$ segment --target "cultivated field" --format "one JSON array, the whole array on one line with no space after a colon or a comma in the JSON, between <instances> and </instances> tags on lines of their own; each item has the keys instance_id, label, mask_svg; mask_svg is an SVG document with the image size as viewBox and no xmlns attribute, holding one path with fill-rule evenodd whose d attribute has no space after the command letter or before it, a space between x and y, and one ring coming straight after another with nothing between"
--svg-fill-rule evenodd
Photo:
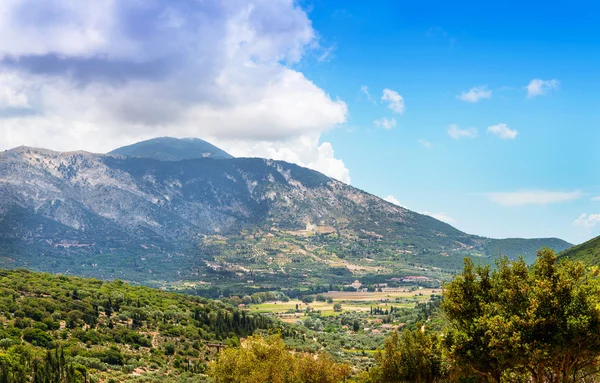
<instances>
[{"instance_id":1,"label":"cultivated field","mask_svg":"<svg viewBox=\"0 0 600 383\"><path fill-rule=\"evenodd\" d=\"M323 294L326 297L330 297L336 301L366 301L373 302L389 300L391 301L397 298L408 299L429 300L430 295L441 295L441 289L421 289L410 292L408 289L399 289L398 291L390 292L330 292Z\"/></svg>"},{"instance_id":2,"label":"cultivated field","mask_svg":"<svg viewBox=\"0 0 600 383\"><path fill-rule=\"evenodd\" d=\"M390 305L396 308L411 308L415 306L415 301L422 302L429 301L432 294L439 295L441 291L440 289L421 289L410 292L409 290L393 292L331 292L323 294L325 297L333 299L334 303L320 302L316 301L309 304L304 303L299 300L291 300L288 302L281 301L250 305L250 310L254 312L277 314L282 320L292 322L304 316L307 307L314 311L320 311L323 316L335 315L339 313L334 311L333 306L336 303L342 303L342 311L349 311L366 312L370 311L372 307L380 307L384 309L389 309Z\"/></svg>"}]
</instances>

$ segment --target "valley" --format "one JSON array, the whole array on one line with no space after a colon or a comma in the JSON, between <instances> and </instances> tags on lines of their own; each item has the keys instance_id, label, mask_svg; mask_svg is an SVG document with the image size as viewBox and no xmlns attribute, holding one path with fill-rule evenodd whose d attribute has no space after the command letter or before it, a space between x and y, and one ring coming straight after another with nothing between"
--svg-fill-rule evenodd
<instances>
[{"instance_id":1,"label":"valley","mask_svg":"<svg viewBox=\"0 0 600 383\"><path fill-rule=\"evenodd\" d=\"M598 171L597 65L600 17L594 2L440 1L201 0L0 0L0 383L600 383L600 185L595 181Z\"/></svg>"},{"instance_id":2,"label":"valley","mask_svg":"<svg viewBox=\"0 0 600 383\"><path fill-rule=\"evenodd\" d=\"M460 355L453 344L465 310L452 308L479 299L502 299L504 292L525 282L544 287L535 268L556 263L553 248L559 253L557 268L578 278L584 271L566 259L581 259L589 265L597 262L596 240L574 247L559 239L493 239L467 234L429 216L416 213L308 169L284 162L253 158L234 158L201 140L180 141L162 138L120 149L113 154L65 153L21 147L0 154L0 248L0 323L0 377L5 371L18 378L3 381L18 383L47 378L62 382L237 382L240 375L259 373L255 363L243 368L245 357L275 364L275 374L283 372L278 354L301 382L348 379L359 383L390 382L377 374L406 362L386 360L418 349L422 364L445 360L434 381L447 382L454 373L474 378L457 363L479 363ZM492 278L495 284L470 292L469 298L455 298ZM425 367L405 366L413 375ZM539 299L535 289L522 299ZM468 340L461 340L460 347L472 347ZM400 355L392 347L407 347ZM521 276L508 282L514 272ZM53 273L30 272L23 268Z\"/></svg>"}]
</instances>

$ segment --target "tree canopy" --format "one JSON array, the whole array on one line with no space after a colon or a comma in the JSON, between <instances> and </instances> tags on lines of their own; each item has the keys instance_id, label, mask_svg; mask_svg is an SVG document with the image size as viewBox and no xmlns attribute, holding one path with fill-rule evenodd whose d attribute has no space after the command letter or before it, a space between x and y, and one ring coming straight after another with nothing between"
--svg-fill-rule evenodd
<instances>
[{"instance_id":1,"label":"tree canopy","mask_svg":"<svg viewBox=\"0 0 600 383\"><path fill-rule=\"evenodd\" d=\"M217 361L211 363L209 367L209 375L214 379L215 383L261 383L265 382L276 383L334 383L342 381L350 376L351 368L347 365L334 362L328 354L315 355L303 353L292 354L287 350L283 341L279 335L274 335L269 337L252 336L245 340L239 348L230 348L223 351L219 356Z\"/></svg>"},{"instance_id":2,"label":"tree canopy","mask_svg":"<svg viewBox=\"0 0 600 383\"><path fill-rule=\"evenodd\" d=\"M452 365L464 375L471 374L489 382L516 381L517 376L529 382L567 383L582 382L591 374L596 373L600 351L600 283L597 269L586 270L583 264L566 260L559 263L553 251L547 248L539 251L534 265L529 268L522 259L515 262L502 257L493 271L488 267L475 266L471 260L465 260L464 271L445 287L443 310L449 325L444 341Z\"/></svg>"}]
</instances>

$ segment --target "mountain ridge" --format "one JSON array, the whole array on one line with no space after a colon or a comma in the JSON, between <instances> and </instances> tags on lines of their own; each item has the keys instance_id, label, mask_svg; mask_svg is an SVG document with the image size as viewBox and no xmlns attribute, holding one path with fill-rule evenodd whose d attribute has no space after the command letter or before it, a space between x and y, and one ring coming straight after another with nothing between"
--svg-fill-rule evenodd
<instances>
[{"instance_id":1,"label":"mountain ridge","mask_svg":"<svg viewBox=\"0 0 600 383\"><path fill-rule=\"evenodd\" d=\"M196 158L171 161L111 154L95 154L81 151L60 153L45 149L21 147L0 153L0 253L5 255L3 266L25 266L47 271L73 270L80 274L105 278L124 277L115 265L121 264L129 268L127 278L134 281L188 279L205 279L211 283L220 278L236 279L238 283L257 278L256 269L265 281L286 279L307 283L320 275L344 282L359 275L392 275L424 273L434 278L436 267L452 273L465 256L487 258L495 256L499 249L512 257L522 253L531 259L540 245L550 245L560 252L571 245L559 239L494 239L468 234L434 218L411 211L310 169L286 162L257 158Z\"/></svg>"}]
</instances>

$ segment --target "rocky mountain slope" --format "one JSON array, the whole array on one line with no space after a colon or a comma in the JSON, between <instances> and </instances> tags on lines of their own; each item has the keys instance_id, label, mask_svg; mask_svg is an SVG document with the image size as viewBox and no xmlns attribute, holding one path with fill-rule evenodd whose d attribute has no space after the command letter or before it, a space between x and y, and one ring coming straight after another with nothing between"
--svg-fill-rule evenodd
<instances>
[{"instance_id":1,"label":"rocky mountain slope","mask_svg":"<svg viewBox=\"0 0 600 383\"><path fill-rule=\"evenodd\" d=\"M309 169L284 162L255 158L224 158L215 151L215 155L179 160L175 155L180 144L185 146L194 141L168 139L165 144L147 142L116 150L108 155L83 152L61 153L43 149L21 147L0 153L0 256L0 264L8 267L21 266L57 272L67 271L107 278L119 276L125 267L132 272L125 275L128 279L141 281L154 280L197 279L208 271L224 273L222 278L257 279L251 265L263 275L292 274L291 264L298 275L306 276L319 270L337 275L344 281L356 274L389 274L400 265L449 267L450 260L458 260L467 255L483 257L496 255L499 250L512 256L532 253L544 244L561 251L571 245L559 239L529 240L496 240L467 234L431 217L410 211ZM113 153L136 153L135 157ZM149 152L137 149L152 146Z\"/></svg>"}]
</instances>

